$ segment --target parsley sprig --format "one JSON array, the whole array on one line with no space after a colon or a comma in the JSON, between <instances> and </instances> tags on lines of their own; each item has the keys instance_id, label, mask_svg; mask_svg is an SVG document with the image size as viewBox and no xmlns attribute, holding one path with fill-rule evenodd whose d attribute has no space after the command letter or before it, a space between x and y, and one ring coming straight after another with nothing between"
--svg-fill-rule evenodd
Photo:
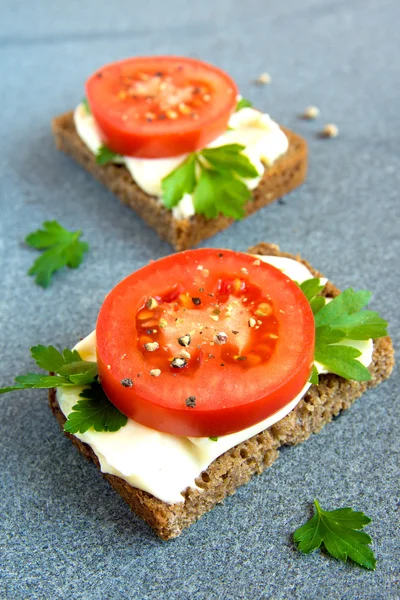
<instances>
[{"instance_id":1,"label":"parsley sprig","mask_svg":"<svg viewBox=\"0 0 400 600\"><path fill-rule=\"evenodd\" d=\"M54 273L64 267L75 268L79 267L83 260L84 254L88 251L89 247L87 243L79 240L82 234L81 230L75 231L69 231L55 221L47 221L42 224L43 228L37 230L26 237L25 242L32 247L43 251L42 255L36 259L27 274L35 276L35 282L45 288L49 286L52 277Z\"/></svg>"},{"instance_id":2,"label":"parsley sprig","mask_svg":"<svg viewBox=\"0 0 400 600\"><path fill-rule=\"evenodd\" d=\"M362 354L359 350L346 344L346 340L362 340L375 339L387 335L387 322L379 316L377 312L363 309L369 302L371 298L371 292L362 290L356 292L351 288L347 289L328 303L324 297L319 295L324 287L317 277L303 282L300 287L309 301L314 314L316 331L315 360L324 366L330 372L351 380L362 381L367 381L371 379L371 375L367 368L357 359ZM318 384L318 373L314 366L310 381Z\"/></svg>"},{"instance_id":3,"label":"parsley sprig","mask_svg":"<svg viewBox=\"0 0 400 600\"><path fill-rule=\"evenodd\" d=\"M91 383L91 387L83 390L79 395L81 399L72 408L72 412L70 413L64 426L64 430L69 433L85 433L88 429L92 428L96 431L100 431L113 432L117 431L127 423L127 417L120 412L108 399L99 382Z\"/></svg>"},{"instance_id":4,"label":"parsley sprig","mask_svg":"<svg viewBox=\"0 0 400 600\"><path fill-rule=\"evenodd\" d=\"M82 104L84 108L87 115L91 115L91 111L90 106L86 97L85 96L82 100Z\"/></svg>"},{"instance_id":5,"label":"parsley sprig","mask_svg":"<svg viewBox=\"0 0 400 600\"><path fill-rule=\"evenodd\" d=\"M195 212L203 215L209 219L215 218L220 214L238 219L243 218L245 214L244 206L251 196L251 192L241 178L254 178L260 175L257 170L243 153L244 146L237 144L229 144L213 148L207 148L190 154L185 161L162 180L162 199L166 207L170 209L177 205L185 194L193 194L193 200Z\"/></svg>"},{"instance_id":6,"label":"parsley sprig","mask_svg":"<svg viewBox=\"0 0 400 600\"><path fill-rule=\"evenodd\" d=\"M79 385L86 385L96 381L97 373L97 363L82 360L79 354L76 350L64 349L61 353L54 346L47 346L39 345L31 348L31 355L38 367L43 369L48 372L52 372L56 374L54 375L31 373L15 377L15 384L4 388L0 388L0 394L23 389L38 388L69 387Z\"/></svg>"},{"instance_id":7,"label":"parsley sprig","mask_svg":"<svg viewBox=\"0 0 400 600\"><path fill-rule=\"evenodd\" d=\"M330 511L322 510L318 500L314 500L316 512L310 520L294 532L294 539L299 550L304 553L309 553L323 545L328 553L338 560L346 561L348 557L368 570L374 570L376 565L376 559L369 545L372 541L369 535L361 530L372 520L362 512L357 512L348 507Z\"/></svg>"},{"instance_id":8,"label":"parsley sprig","mask_svg":"<svg viewBox=\"0 0 400 600\"><path fill-rule=\"evenodd\" d=\"M121 155L114 152L106 146L102 145L98 150L95 157L96 163L102 166L107 165L105 164L116 162L120 162L123 157Z\"/></svg>"},{"instance_id":9,"label":"parsley sprig","mask_svg":"<svg viewBox=\"0 0 400 600\"><path fill-rule=\"evenodd\" d=\"M250 109L253 105L252 102L245 98L241 98L238 102L236 107L235 112L237 112L242 109L245 108L250 107Z\"/></svg>"},{"instance_id":10,"label":"parsley sprig","mask_svg":"<svg viewBox=\"0 0 400 600\"><path fill-rule=\"evenodd\" d=\"M72 408L64 427L65 431L72 433L83 433L92 427L97 431L116 431L125 425L128 418L120 412L108 399L98 381L97 372L97 363L83 360L77 350L65 349L61 352L52 346L39 345L31 348L31 355L37 366L55 375L31 373L15 377L15 384L4 388L0 388L0 394L25 389L39 388L44 389L65 387L84 386L91 385L80 393L80 399Z\"/></svg>"}]
</instances>

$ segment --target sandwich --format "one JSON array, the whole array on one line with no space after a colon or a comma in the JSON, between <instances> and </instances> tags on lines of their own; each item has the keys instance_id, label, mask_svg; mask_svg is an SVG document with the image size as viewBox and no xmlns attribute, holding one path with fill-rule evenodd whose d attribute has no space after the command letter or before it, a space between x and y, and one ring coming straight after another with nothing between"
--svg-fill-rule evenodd
<instances>
[{"instance_id":1,"label":"sandwich","mask_svg":"<svg viewBox=\"0 0 400 600\"><path fill-rule=\"evenodd\" d=\"M144 221L178 251L193 247L227 227L235 220L243 218L287 194L304 182L307 169L307 148L304 139L274 122L270 116L252 108L251 103L240 97L236 84L228 74L214 66L192 58L163 56L131 58L99 68L86 82L86 96L76 109L54 118L52 128L57 148L70 156L110 190L120 201L133 209Z\"/></svg>"},{"instance_id":2,"label":"sandwich","mask_svg":"<svg viewBox=\"0 0 400 600\"><path fill-rule=\"evenodd\" d=\"M282 446L300 444L351 405L360 395L389 377L394 365L394 353L386 322L375 312L365 309L371 293L349 289L342 293L304 259L281 251L276 245L261 243L247 253L210 249L190 250L154 261L124 279L108 294L100 310L95 331L79 342L72 351L39 346L31 349L37 365L54 373L16 377L16 384L2 391L33 387L49 387L50 407L65 433L84 456L93 462L136 514L146 521L163 540L173 538L275 461Z\"/></svg>"}]
</instances>

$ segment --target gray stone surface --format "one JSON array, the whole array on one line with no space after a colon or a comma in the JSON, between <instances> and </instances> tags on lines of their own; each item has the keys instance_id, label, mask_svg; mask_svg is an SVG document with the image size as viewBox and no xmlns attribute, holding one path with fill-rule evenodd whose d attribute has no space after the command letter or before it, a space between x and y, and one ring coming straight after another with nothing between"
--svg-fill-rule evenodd
<instances>
[{"instance_id":1,"label":"gray stone surface","mask_svg":"<svg viewBox=\"0 0 400 600\"><path fill-rule=\"evenodd\" d=\"M185 3L77 0L65 2L2 0L0 10L1 109L0 212L0 386L10 383L14 375L30 371L29 347L38 343L69 346L92 329L104 294L121 278L150 259L168 254L171 248L71 161L54 150L49 125L51 117L74 106L82 97L85 77L101 64L134 54L172 53L200 57L224 67L236 79L244 96L307 138L310 148L310 173L306 184L281 204L277 203L210 240L209 245L241 249L265 239L306 257L339 286L374 289L373 307L390 320L393 339L399 347L399 186L400 182L399 39L400 3L396 0L335 1L311 0L269 3L258 0ZM10 599L106 599L123 598L264 599L269 598L390 599L399 598L399 401L399 372L397 367L390 381L365 395L351 410L300 447L285 449L277 463L173 542L160 542L61 434L40 390L1 396L1 541L0 597ZM351 564L341 564L323 554L303 555L294 549L290 533L308 518L315 496L327 509L347 505L363 510L374 520L368 528L378 560L375 574ZM92 248L80 270L60 273L46 292L25 275L36 254L24 246L23 237L47 219L57 219L68 228L81 228ZM315 134L326 121L339 125L340 135L336 140L318 140ZM321 109L321 118L312 124L297 119L297 114L312 103ZM272 75L272 85L259 87L250 82L264 70Z\"/></svg>"}]
</instances>

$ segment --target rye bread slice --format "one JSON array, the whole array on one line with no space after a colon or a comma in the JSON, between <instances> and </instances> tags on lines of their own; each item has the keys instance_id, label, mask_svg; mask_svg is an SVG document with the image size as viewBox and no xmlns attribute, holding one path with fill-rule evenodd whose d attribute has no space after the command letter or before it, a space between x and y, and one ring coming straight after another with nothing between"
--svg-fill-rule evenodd
<instances>
[{"instance_id":1,"label":"rye bread slice","mask_svg":"<svg viewBox=\"0 0 400 600\"><path fill-rule=\"evenodd\" d=\"M298 405L283 419L266 430L236 446L219 457L197 478L196 483L200 489L188 488L182 491L184 503L168 504L146 492L133 487L121 478L107 474L103 475L137 515L146 521L162 539L167 540L175 537L228 496L234 493L239 486L248 482L255 473L260 474L278 458L280 446L295 445L306 440L312 433L316 433L342 411L350 407L353 402L369 388L377 385L389 377L394 365L394 351L390 337L384 337L374 341L373 359L369 369L373 378L367 382L348 381L338 376L330 374L320 376L319 386L312 385ZM304 260L299 257L280 251L277 246L263 243L249 249L249 253L282 256L294 258L306 265L315 276L323 276ZM90 447L72 435L65 433L84 456L99 468L99 461ZM49 395L50 406L62 429L66 420L58 405L55 390L50 390ZM335 297L341 292L332 284L328 282L323 293L329 297Z\"/></svg>"},{"instance_id":2,"label":"rye bread slice","mask_svg":"<svg viewBox=\"0 0 400 600\"><path fill-rule=\"evenodd\" d=\"M215 219L207 219L201 215L195 215L186 219L175 219L170 210L166 209L156 197L148 195L137 186L128 170L122 165L109 164L102 166L98 165L93 154L80 139L75 128L72 111L55 118L51 124L57 148L69 155L118 197L121 202L131 207L162 239L167 241L178 251L193 247L231 225L235 219L221 215ZM282 127L289 140L289 148L285 155L278 159L271 167L267 168L258 186L252 193L253 198L246 204L245 211L247 216L287 194L303 183L307 170L307 146L305 140L293 132Z\"/></svg>"}]
</instances>

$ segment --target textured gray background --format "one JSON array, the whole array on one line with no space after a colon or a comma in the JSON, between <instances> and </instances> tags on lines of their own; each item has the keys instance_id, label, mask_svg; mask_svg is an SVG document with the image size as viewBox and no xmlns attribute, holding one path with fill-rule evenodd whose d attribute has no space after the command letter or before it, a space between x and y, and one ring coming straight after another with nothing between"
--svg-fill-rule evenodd
<instances>
[{"instance_id":1,"label":"textured gray background","mask_svg":"<svg viewBox=\"0 0 400 600\"><path fill-rule=\"evenodd\" d=\"M1 189L0 238L0 386L10 383L14 375L30 370L29 347L38 343L69 346L92 329L104 294L120 279L150 259L168 254L171 249L68 158L54 151L49 125L52 117L74 106L82 98L85 76L104 63L134 54L175 53L204 58L231 72L245 97L306 137L310 147L310 171L307 183L283 204L276 204L210 240L209 245L243 250L260 240L277 242L286 250L301 253L339 285L374 290L373 307L390 320L393 339L399 347L399 185L400 181L399 38L400 6L399 0L288 0L274 3L263 0L182 2L70 0L66 2L2 0L0 4L1 117L0 185ZM397 367L390 381L367 393L351 410L300 447L285 449L276 464L174 541L161 543L60 433L40 390L1 396L1 540L0 596L16 600L22 598L66 599L163 598L284 599L297 598L378 599L399 597L399 491L398 394L399 372ZM310 516L310 504L316 496L327 509L347 505L363 510L374 519L369 527L378 561L375 574L317 553L306 557L294 549L290 533ZM46 292L25 275L37 254L22 244L26 234L53 217L69 228L81 228L92 248L80 270L60 273ZM319 141L314 134L326 121L338 124L341 134L336 140ZM310 103L321 108L321 119L312 124L298 120L296 115ZM250 82L264 70L274 78L270 86L258 87Z\"/></svg>"}]
</instances>

